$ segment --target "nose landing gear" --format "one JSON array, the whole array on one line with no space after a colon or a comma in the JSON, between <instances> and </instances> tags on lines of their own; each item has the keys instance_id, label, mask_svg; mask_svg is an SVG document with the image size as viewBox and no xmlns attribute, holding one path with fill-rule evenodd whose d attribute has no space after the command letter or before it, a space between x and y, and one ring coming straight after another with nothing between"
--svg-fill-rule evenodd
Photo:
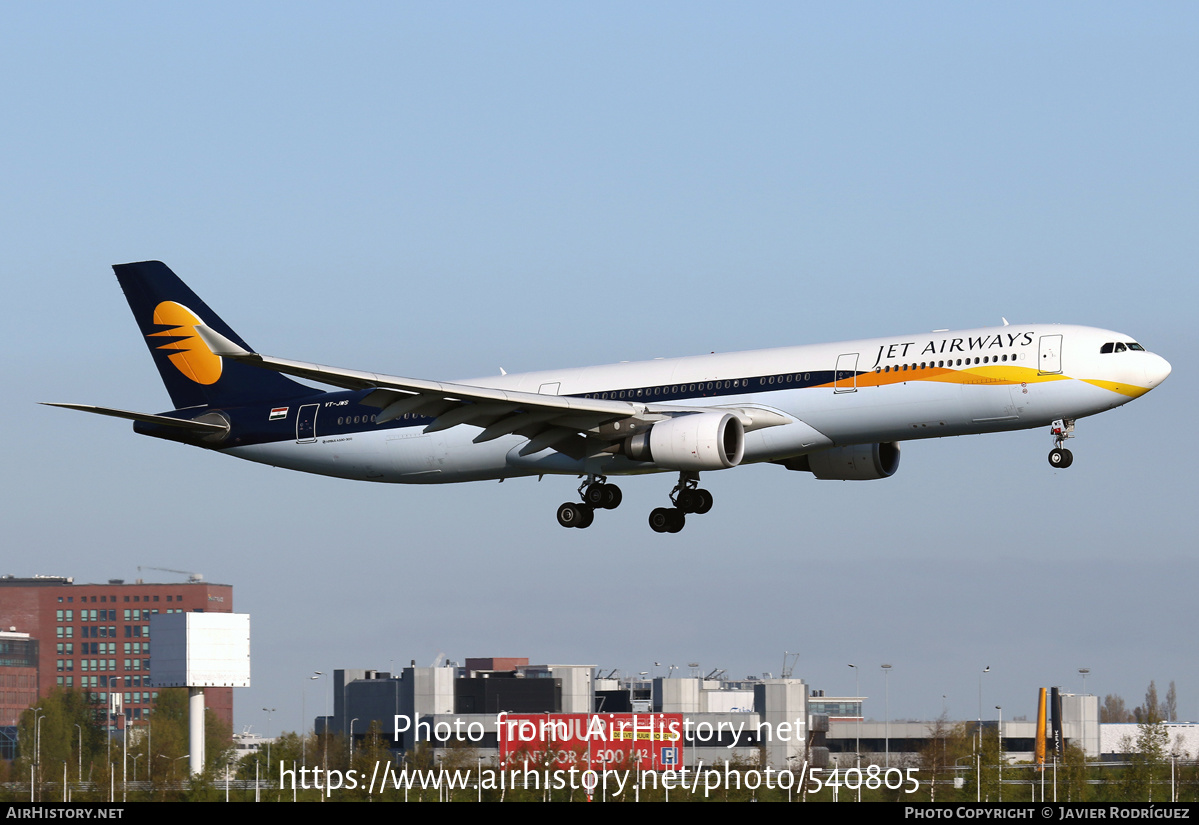
<instances>
[{"instance_id":1,"label":"nose landing gear","mask_svg":"<svg viewBox=\"0 0 1199 825\"><path fill-rule=\"evenodd\" d=\"M1063 446L1066 440L1074 437L1074 419L1060 419L1053 422L1051 426L1051 434L1054 438L1054 448L1049 452L1048 460L1051 466L1064 469L1072 465L1073 459L1072 452Z\"/></svg>"}]
</instances>

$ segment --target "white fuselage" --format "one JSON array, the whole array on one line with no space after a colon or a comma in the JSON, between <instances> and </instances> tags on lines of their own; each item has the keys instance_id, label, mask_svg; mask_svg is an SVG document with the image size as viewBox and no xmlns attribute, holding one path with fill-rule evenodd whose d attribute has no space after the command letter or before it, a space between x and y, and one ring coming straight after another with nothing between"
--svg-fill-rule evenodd
<instances>
[{"instance_id":1,"label":"white fuselage","mask_svg":"<svg viewBox=\"0 0 1199 825\"><path fill-rule=\"evenodd\" d=\"M746 432L743 463L783 460L833 447L1042 427L1056 420L1081 418L1119 406L1154 388L1170 373L1167 361L1138 347L1129 336L1095 328L1061 325L1014 325L1001 327L574 368L472 379L459 384L545 394L633 400L650 405L693 409L748 408L780 413L791 422ZM663 468L607 452L576 460L549 448L530 455L519 454L529 439L513 434L476 444L481 428L464 424L428 434L419 423L387 427L366 423L350 431L336 422L337 409L317 409L314 439L226 448L225 452L246 459L307 472L381 482L442 483L553 473L615 475L658 471ZM1116 342L1126 350L1102 353L1105 344Z\"/></svg>"}]
</instances>

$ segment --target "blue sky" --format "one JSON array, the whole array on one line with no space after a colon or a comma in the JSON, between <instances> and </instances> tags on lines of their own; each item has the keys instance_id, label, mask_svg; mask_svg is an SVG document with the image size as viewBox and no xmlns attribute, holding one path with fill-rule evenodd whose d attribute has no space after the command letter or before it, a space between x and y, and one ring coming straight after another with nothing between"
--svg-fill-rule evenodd
<instances>
[{"instance_id":1,"label":"blue sky","mask_svg":"<svg viewBox=\"0 0 1199 825\"><path fill-rule=\"evenodd\" d=\"M136 578L138 565L190 569L235 587L236 606L254 615L254 686L236 695L238 724L300 726L301 691L310 672L502 654L637 670L692 661L736 675L780 671L784 650L801 653L796 673L827 692L852 692L855 661L865 694L882 697L881 662L890 662L893 716L977 715L977 673L990 664L983 703L1032 716L1037 686L1081 687L1077 668L1090 667L1089 689L1139 702L1150 679L1177 682L1181 715L1199 720L1199 666L1194 655L1194 442L1182 426L1199 402L1187 355L1192 348L1199 197L1194 96L1199 9L1187 4L342 4L178 4L8 4L0 14L4 269L3 350L11 438L2 486L6 573ZM583 532L558 528L553 508L575 496L573 478L424 488L360 484L288 473L135 436L124 423L35 406L45 399L158 411L168 404L109 267L113 262L163 259L260 351L281 356L431 379L988 325L999 321L1079 323L1125 331L1173 363L1173 376L1144 400L1079 424L1071 470L1051 470L1045 431L905 444L900 472L889 481L837 484L765 466L707 475L717 506L676 537L651 534L644 519L674 484L666 475L628 480L623 506Z\"/></svg>"}]
</instances>

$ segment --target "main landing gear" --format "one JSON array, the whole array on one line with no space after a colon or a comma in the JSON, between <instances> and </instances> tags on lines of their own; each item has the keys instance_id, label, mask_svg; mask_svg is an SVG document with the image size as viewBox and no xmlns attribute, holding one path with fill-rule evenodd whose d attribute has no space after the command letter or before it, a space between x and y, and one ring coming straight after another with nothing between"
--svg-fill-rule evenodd
<instances>
[{"instance_id":1,"label":"main landing gear","mask_svg":"<svg viewBox=\"0 0 1199 825\"><path fill-rule=\"evenodd\" d=\"M674 508L655 508L649 516L649 524L654 531L660 533L666 532L677 533L685 526L685 517L686 513L704 514L710 511L713 505L713 495L708 491L698 487L699 479L698 473L680 472L679 480L669 496Z\"/></svg>"},{"instance_id":2,"label":"main landing gear","mask_svg":"<svg viewBox=\"0 0 1199 825\"><path fill-rule=\"evenodd\" d=\"M1050 452L1048 458L1050 465L1056 468L1066 468L1072 465L1073 459L1072 451L1063 447L1065 440L1074 437L1074 429L1075 421L1071 419L1060 419L1053 422L1051 426L1051 433L1054 438L1054 448Z\"/></svg>"},{"instance_id":3,"label":"main landing gear","mask_svg":"<svg viewBox=\"0 0 1199 825\"><path fill-rule=\"evenodd\" d=\"M595 509L616 509L622 501L622 491L615 485L606 483L605 477L592 474L587 476L579 488L582 503L566 502L557 509L557 520L562 527L588 528L593 521Z\"/></svg>"}]
</instances>

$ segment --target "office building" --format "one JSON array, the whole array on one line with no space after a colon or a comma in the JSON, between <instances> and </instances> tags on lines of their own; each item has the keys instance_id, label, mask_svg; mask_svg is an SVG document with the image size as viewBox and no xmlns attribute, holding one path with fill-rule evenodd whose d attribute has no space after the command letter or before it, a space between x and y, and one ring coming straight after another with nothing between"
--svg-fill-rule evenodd
<instances>
[{"instance_id":1,"label":"office building","mask_svg":"<svg viewBox=\"0 0 1199 825\"><path fill-rule=\"evenodd\" d=\"M139 580L132 583L114 579L102 584L76 584L72 578L44 576L26 578L0 577L0 630L7 631L0 648L13 651L0 657L0 685L4 685L4 708L13 703L29 707L34 701L25 702L26 693L40 698L56 687L85 691L99 709L110 707L115 693L121 716L134 725L148 715L157 692L150 680L150 616L161 612L233 612L232 585L207 583L194 576L186 583L150 583ZM233 726L232 688L214 688L206 691L206 704L224 723ZM9 690L23 692L9 703Z\"/></svg>"}]
</instances>

